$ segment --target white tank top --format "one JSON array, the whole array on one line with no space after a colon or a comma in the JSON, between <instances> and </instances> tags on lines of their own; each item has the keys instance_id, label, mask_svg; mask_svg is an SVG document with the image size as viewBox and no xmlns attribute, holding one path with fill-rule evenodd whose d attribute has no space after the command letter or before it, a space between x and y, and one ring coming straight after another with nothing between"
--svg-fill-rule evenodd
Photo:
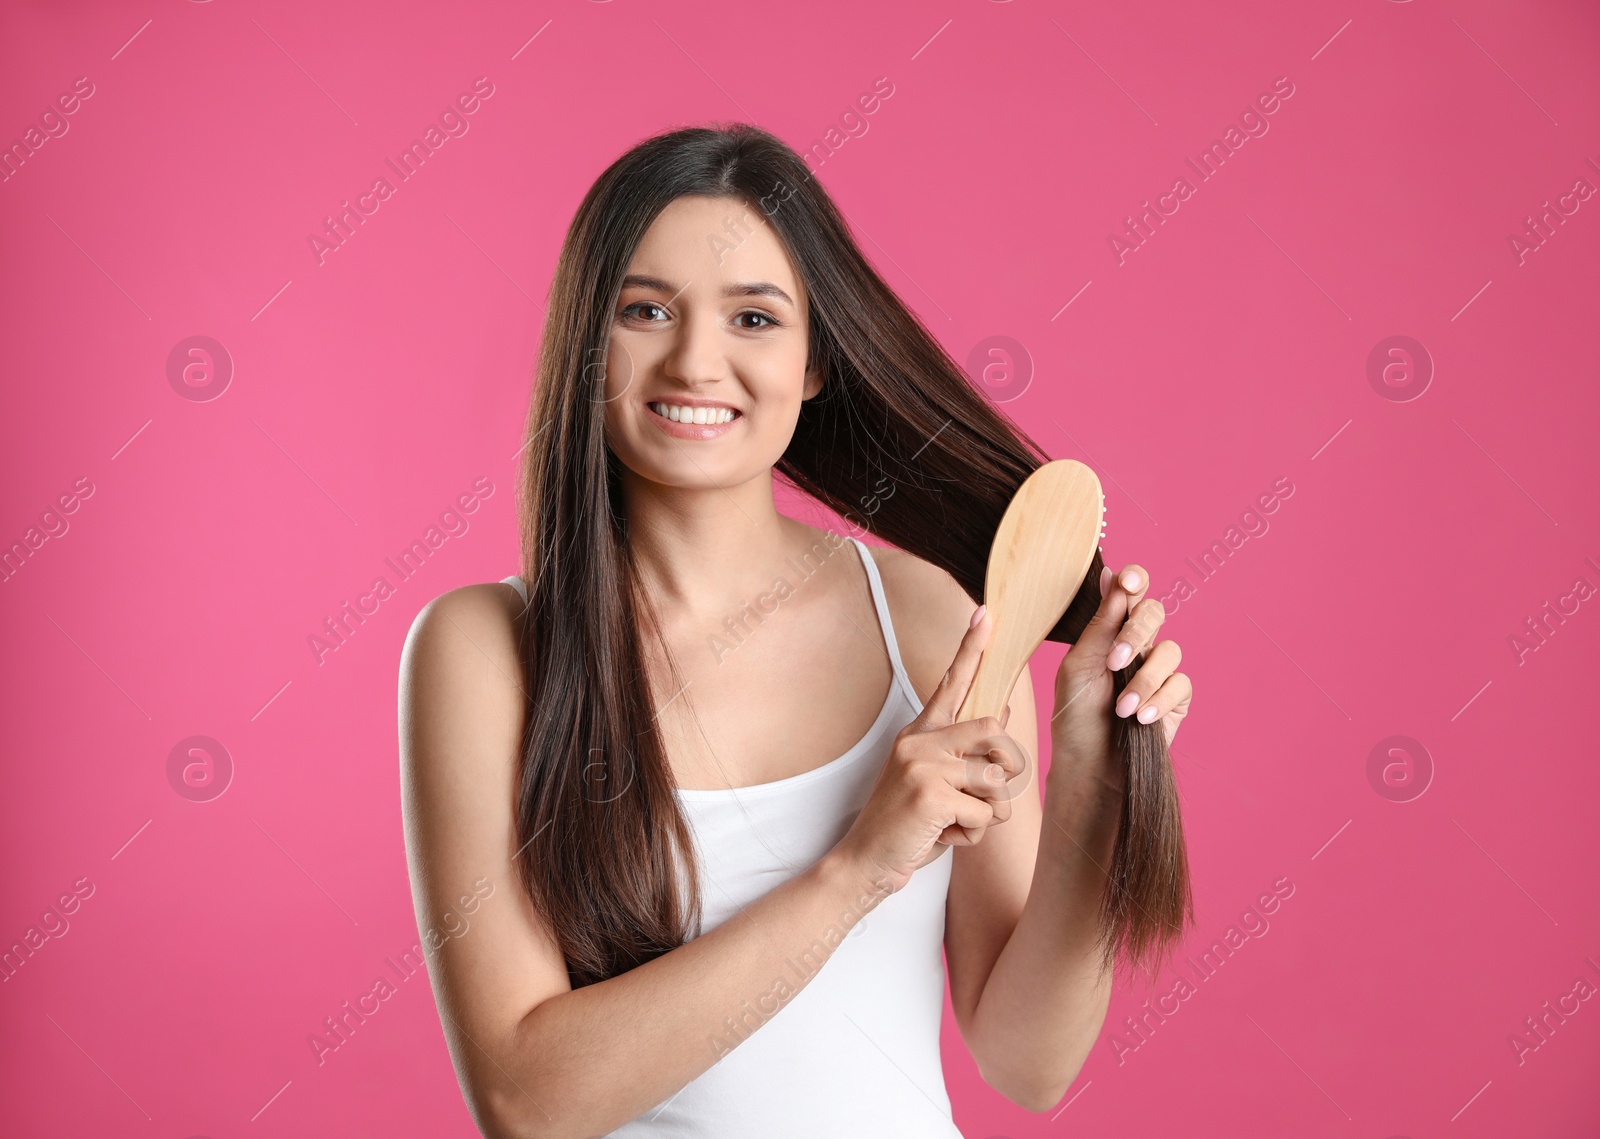
<instances>
[{"instance_id":1,"label":"white tank top","mask_svg":"<svg viewBox=\"0 0 1600 1139\"><path fill-rule=\"evenodd\" d=\"M952 857L945 854L915 872L908 884L856 924L819 970L795 957L780 972L791 989L803 975L812 979L780 1007L751 993L744 1023L726 1024L718 1041L688 1041L683 1046L725 1052L718 1062L671 1097L609 1134L616 1139L772 1139L867 1136L877 1139L962 1139L953 1121L941 1067L940 1034L945 985L942 944ZM702 893L702 931L713 929L745 906L819 860L845 833L865 803L897 733L923 709L902 663L878 570L866 544L851 538L862 559L893 673L883 708L865 735L843 755L813 770L769 783L731 789L680 789L675 793L694 832ZM526 595L520 577L503 579Z\"/></svg>"}]
</instances>

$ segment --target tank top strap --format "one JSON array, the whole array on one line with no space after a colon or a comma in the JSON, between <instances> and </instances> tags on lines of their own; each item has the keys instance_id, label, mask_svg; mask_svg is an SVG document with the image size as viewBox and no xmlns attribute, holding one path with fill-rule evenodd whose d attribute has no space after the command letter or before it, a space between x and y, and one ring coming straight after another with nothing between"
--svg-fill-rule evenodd
<instances>
[{"instance_id":1,"label":"tank top strap","mask_svg":"<svg viewBox=\"0 0 1600 1139\"><path fill-rule=\"evenodd\" d=\"M513 575L502 579L502 583L513 586L519 595L524 605L526 605L528 600L526 587L522 579L519 575Z\"/></svg>"},{"instance_id":2,"label":"tank top strap","mask_svg":"<svg viewBox=\"0 0 1600 1139\"><path fill-rule=\"evenodd\" d=\"M895 677L916 714L920 714L924 706L912 685L902 660L880 573L869 546L851 535L850 540L856 547L868 577L876 613Z\"/></svg>"}]
</instances>

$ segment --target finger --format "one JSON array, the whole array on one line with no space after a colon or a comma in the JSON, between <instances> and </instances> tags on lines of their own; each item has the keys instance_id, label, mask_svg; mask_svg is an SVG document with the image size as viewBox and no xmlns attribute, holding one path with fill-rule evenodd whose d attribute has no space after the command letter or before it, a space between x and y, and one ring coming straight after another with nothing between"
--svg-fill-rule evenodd
<instances>
[{"instance_id":1,"label":"finger","mask_svg":"<svg viewBox=\"0 0 1600 1139\"><path fill-rule=\"evenodd\" d=\"M1181 658L1181 653L1175 641L1162 641L1151 649L1117 700L1114 711L1117 716L1125 718L1136 714L1151 698L1168 676L1172 674Z\"/></svg>"},{"instance_id":2,"label":"finger","mask_svg":"<svg viewBox=\"0 0 1600 1139\"><path fill-rule=\"evenodd\" d=\"M1143 723L1153 723L1175 711L1185 709L1190 699L1192 687L1187 677L1180 672L1168 677L1136 714L1136 718Z\"/></svg>"},{"instance_id":3,"label":"finger","mask_svg":"<svg viewBox=\"0 0 1600 1139\"><path fill-rule=\"evenodd\" d=\"M995 733L985 737L967 749L966 758L970 760L984 759L988 763L999 766L1007 782L1014 781L1017 776L1025 773L1030 767L1028 755L1015 739L1004 733Z\"/></svg>"},{"instance_id":4,"label":"finger","mask_svg":"<svg viewBox=\"0 0 1600 1139\"><path fill-rule=\"evenodd\" d=\"M1151 657L1119 697L1115 709L1115 715L1124 718L1132 717L1142 723L1150 723L1172 709L1175 701L1174 694L1187 684L1187 678L1171 686L1172 677L1184 675L1175 671L1175 666L1179 655L1176 650L1164 651L1162 647L1172 642L1161 642L1151 651Z\"/></svg>"},{"instance_id":5,"label":"finger","mask_svg":"<svg viewBox=\"0 0 1600 1139\"><path fill-rule=\"evenodd\" d=\"M1117 583L1122 590L1130 596L1130 604L1135 604L1144 596L1149 584L1149 575L1141 565L1130 563L1117 575Z\"/></svg>"},{"instance_id":6,"label":"finger","mask_svg":"<svg viewBox=\"0 0 1600 1139\"><path fill-rule=\"evenodd\" d=\"M954 787L963 792L992 802L1007 801L1015 797L1009 782L1026 769L1008 770L1001 748L993 752L970 755L959 761L959 766L951 769L950 778Z\"/></svg>"},{"instance_id":7,"label":"finger","mask_svg":"<svg viewBox=\"0 0 1600 1139\"><path fill-rule=\"evenodd\" d=\"M1031 785L1028 756L1016 741L998 729L998 721L992 716L977 720L960 722L929 731L927 746L937 747L940 754L935 760L935 769L956 792L1007 804ZM1009 807L1000 809L1001 821L1010 816ZM948 826L943 841L950 842L952 833Z\"/></svg>"},{"instance_id":8,"label":"finger","mask_svg":"<svg viewBox=\"0 0 1600 1139\"><path fill-rule=\"evenodd\" d=\"M984 800L994 813L994 822L1003 822L1011 815L1010 802L1013 797L1007 787L1005 770L998 764L985 757L963 759L961 777L956 786L962 793Z\"/></svg>"},{"instance_id":9,"label":"finger","mask_svg":"<svg viewBox=\"0 0 1600 1139\"><path fill-rule=\"evenodd\" d=\"M985 829L994 817L994 811L985 801L970 795L955 793L952 805L953 822L944 828L938 841L951 845L975 845L982 837Z\"/></svg>"},{"instance_id":10,"label":"finger","mask_svg":"<svg viewBox=\"0 0 1600 1139\"><path fill-rule=\"evenodd\" d=\"M959 767L950 769L954 786L965 793L986 800L995 812L994 823L1004 822L1011 817L1010 803L1032 786L1029 759L1018 743L1009 736L999 734L983 739L961 759Z\"/></svg>"},{"instance_id":11,"label":"finger","mask_svg":"<svg viewBox=\"0 0 1600 1139\"><path fill-rule=\"evenodd\" d=\"M920 719L925 729L942 727L952 722L967 694L992 627L986 606L980 605L974 612L969 628L964 635L950 668L924 706Z\"/></svg>"},{"instance_id":12,"label":"finger","mask_svg":"<svg viewBox=\"0 0 1600 1139\"><path fill-rule=\"evenodd\" d=\"M1128 564L1111 579L1111 586L1125 595L1127 599L1127 612L1131 616L1139 602L1143 599L1149 584L1149 574L1138 564ZM1106 666L1110 670L1115 671L1125 666L1137 651L1137 647L1123 648L1114 641L1108 652Z\"/></svg>"},{"instance_id":13,"label":"finger","mask_svg":"<svg viewBox=\"0 0 1600 1139\"><path fill-rule=\"evenodd\" d=\"M1163 685L1163 689L1171 687L1177 692L1177 699L1168 706L1168 696L1163 693L1158 693L1158 698L1164 707L1160 720L1169 746L1186 716L1191 705L1193 689L1190 679L1184 673L1175 673Z\"/></svg>"},{"instance_id":14,"label":"finger","mask_svg":"<svg viewBox=\"0 0 1600 1139\"><path fill-rule=\"evenodd\" d=\"M1135 655L1153 641L1165 617L1164 605L1155 598L1146 597L1135 601L1122 628L1117 634L1107 659L1107 668L1114 671L1125 667Z\"/></svg>"},{"instance_id":15,"label":"finger","mask_svg":"<svg viewBox=\"0 0 1600 1139\"><path fill-rule=\"evenodd\" d=\"M1005 769L1008 778L1018 773L1026 767L1026 759L1019 744L1011 737L1000 730L999 721L993 717L983 717L977 720L963 721L932 730L929 734L930 742L946 755L955 758L990 756L990 762L997 762Z\"/></svg>"},{"instance_id":16,"label":"finger","mask_svg":"<svg viewBox=\"0 0 1600 1139\"><path fill-rule=\"evenodd\" d=\"M981 840L982 831L977 829L971 830L955 825L950 825L943 830L936 841L939 845L956 846L974 846Z\"/></svg>"},{"instance_id":17,"label":"finger","mask_svg":"<svg viewBox=\"0 0 1600 1139\"><path fill-rule=\"evenodd\" d=\"M1096 668L1103 668L1115 637L1128 611L1128 593L1123 590L1107 566L1101 573L1102 590L1100 603L1064 660L1071 661L1073 665L1086 665Z\"/></svg>"}]
</instances>

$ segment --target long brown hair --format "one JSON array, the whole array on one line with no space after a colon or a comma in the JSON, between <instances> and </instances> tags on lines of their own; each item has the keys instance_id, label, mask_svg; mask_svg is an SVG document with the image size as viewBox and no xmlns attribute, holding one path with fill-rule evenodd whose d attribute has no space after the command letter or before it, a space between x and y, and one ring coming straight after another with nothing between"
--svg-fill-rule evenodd
<instances>
[{"instance_id":1,"label":"long brown hair","mask_svg":"<svg viewBox=\"0 0 1600 1139\"><path fill-rule=\"evenodd\" d=\"M642 635L660 635L631 563L616 459L605 443L603 383L612 318L628 263L653 219L683 194L722 197L759 209L792 256L809 297L809 367L821 368L822 392L803 404L794 436L775 469L795 486L881 538L949 572L976 603L982 599L989 549L1003 513L1021 482L1049 457L1024 431L1001 416L864 258L835 205L794 150L763 129L737 123L676 130L646 139L612 162L586 194L566 235L555 270L527 426L519 499L522 569L530 594L519 640L530 688L516 807L523 884L561 946L573 987L608 979L683 944L698 919L698 889L691 839L656 725ZM1153 973L1193 916L1176 789L1162 727L1114 717L1113 744L1127 767L1125 800L1098 919L1104 964L1121 956ZM1083 586L1048 639L1073 643L1100 603L1098 551ZM1119 694L1142 661L1135 659L1114 675Z\"/></svg>"}]
</instances>

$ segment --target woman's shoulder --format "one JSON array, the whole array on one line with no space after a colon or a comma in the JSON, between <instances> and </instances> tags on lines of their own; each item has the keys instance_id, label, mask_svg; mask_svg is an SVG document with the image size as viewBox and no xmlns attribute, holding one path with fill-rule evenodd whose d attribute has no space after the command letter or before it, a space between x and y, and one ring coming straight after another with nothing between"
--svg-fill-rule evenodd
<instances>
[{"instance_id":1,"label":"woman's shoulder","mask_svg":"<svg viewBox=\"0 0 1600 1139\"><path fill-rule=\"evenodd\" d=\"M416 616L407 635L401 657L401 709L450 718L492 716L499 721L521 714L522 670L518 635L523 603L513 587L500 581L459 586L432 598Z\"/></svg>"},{"instance_id":2,"label":"woman's shoulder","mask_svg":"<svg viewBox=\"0 0 1600 1139\"><path fill-rule=\"evenodd\" d=\"M977 605L947 571L909 552L892 546L872 546L872 553L881 577L903 663L918 695L926 700L950 666Z\"/></svg>"},{"instance_id":3,"label":"woman's shoulder","mask_svg":"<svg viewBox=\"0 0 1600 1139\"><path fill-rule=\"evenodd\" d=\"M458 586L436 596L425 604L414 619L408 639L437 637L446 626L455 626L467 633L489 633L508 640L514 647L518 622L524 607L522 591L506 580Z\"/></svg>"}]
</instances>

